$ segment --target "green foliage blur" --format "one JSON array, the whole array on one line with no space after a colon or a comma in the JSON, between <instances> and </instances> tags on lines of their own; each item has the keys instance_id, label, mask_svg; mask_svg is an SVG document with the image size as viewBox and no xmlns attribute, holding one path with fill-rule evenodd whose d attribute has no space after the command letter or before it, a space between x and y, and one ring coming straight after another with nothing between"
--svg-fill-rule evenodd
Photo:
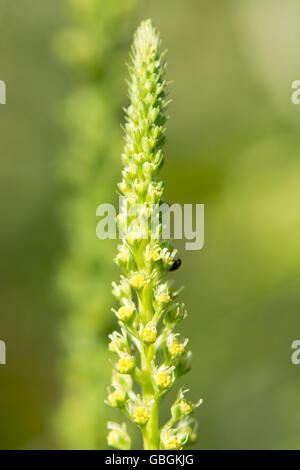
<instances>
[{"instance_id":1,"label":"green foliage blur","mask_svg":"<svg viewBox=\"0 0 300 470\"><path fill-rule=\"evenodd\" d=\"M122 66L128 47L124 31L137 0L116 0L113 5L109 0L68 0L68 10L69 24L55 36L54 46L63 63L70 66L79 79L76 85L69 93L60 115L66 134L67 145L60 155L60 179L64 189L61 195L61 222L65 229L66 251L58 277L58 287L62 295L62 302L66 307L66 321L61 326L64 356L60 374L63 395L55 417L53 431L61 447L71 449L98 449L106 446L106 437L102 427L110 418L104 403L107 394L105 385L109 382L110 376L107 349L107 333L112 327L112 316L108 314L111 304L110 280L114 275L112 259L113 243L100 243L95 234L95 216L97 206L101 203L115 203L115 184L121 146L119 119L122 102L118 93L120 76L117 72Z\"/></svg>"},{"instance_id":2,"label":"green foliage blur","mask_svg":"<svg viewBox=\"0 0 300 470\"><path fill-rule=\"evenodd\" d=\"M291 82L300 78L300 33L297 22L300 6L296 0L230 0L144 1L136 2L91 0L70 2L85 9L71 14L69 2L56 0L49 2L0 0L0 79L7 82L7 105L0 105L1 178L0 187L2 209L1 250L1 300L0 339L7 343L7 366L0 365L0 449L105 448L106 418L116 420L120 417L102 404L110 373L105 337L113 326L111 282L119 276L111 261L117 243L96 240L96 206L101 202L114 202L120 170L122 105L126 104L126 62L133 31L141 20L150 17L160 31L168 56L167 78L175 82L168 88L172 99L167 126L166 164L161 172L166 185L165 196L169 202L205 204L205 247L199 252L184 251L184 243L176 243L183 264L173 277L186 287L182 294L190 315L182 326L194 353L192 370L184 379L194 400L203 397L204 402L197 412L199 423L197 449L299 448L300 436L299 403L300 367L291 364L291 343L300 337L300 242L300 107L291 103Z\"/></svg>"}]
</instances>

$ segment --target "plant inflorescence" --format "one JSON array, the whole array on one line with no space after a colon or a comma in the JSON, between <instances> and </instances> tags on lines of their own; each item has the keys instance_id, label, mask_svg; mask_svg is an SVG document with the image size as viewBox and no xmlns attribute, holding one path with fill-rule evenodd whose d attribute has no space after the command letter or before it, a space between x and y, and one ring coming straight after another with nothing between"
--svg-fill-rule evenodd
<instances>
[{"instance_id":1,"label":"plant inflorescence","mask_svg":"<svg viewBox=\"0 0 300 470\"><path fill-rule=\"evenodd\" d=\"M174 329L186 316L185 306L178 301L178 292L166 278L168 273L180 265L176 258L177 251L162 238L162 224L158 223L153 232L150 218L163 202L163 182L158 179L158 172L163 162L163 145L165 141L165 110L167 105L165 93L166 81L164 77L165 68L164 55L160 50L161 42L159 36L151 21L147 20L141 23L135 35L131 55L129 89L130 106L126 109L125 144L122 160L124 167L118 188L124 200L123 208L118 216L118 222L122 238L115 261L123 272L119 284L113 283L113 293L119 302L119 308L113 310L121 329L110 334L109 349L114 355L112 381L106 402L111 406L121 408L129 419L138 425L143 435L144 449L182 449L196 440L196 422L193 416L193 410L201 401L195 405L186 399L186 390L180 389L171 410L171 419L161 427L159 421L159 408L162 399L173 386L178 378L190 369L191 353L187 348L188 340L181 337ZM109 422L108 445L120 449L129 449L131 444L125 425Z\"/></svg>"}]
</instances>

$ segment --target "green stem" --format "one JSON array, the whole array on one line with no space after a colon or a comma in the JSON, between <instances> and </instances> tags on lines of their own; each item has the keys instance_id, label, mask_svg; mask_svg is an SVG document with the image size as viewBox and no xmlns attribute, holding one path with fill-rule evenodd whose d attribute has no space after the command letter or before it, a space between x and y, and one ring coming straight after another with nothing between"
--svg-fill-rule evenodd
<instances>
[{"instance_id":1,"label":"green stem","mask_svg":"<svg viewBox=\"0 0 300 470\"><path fill-rule=\"evenodd\" d=\"M143 431L143 435L144 449L147 450L159 450L159 442L160 438L159 433L159 404L157 399L153 404L151 411L151 415L149 420Z\"/></svg>"},{"instance_id":2,"label":"green stem","mask_svg":"<svg viewBox=\"0 0 300 470\"><path fill-rule=\"evenodd\" d=\"M160 435L159 430L159 398L155 394L155 390L153 382L152 373L152 362L155 358L155 350L153 345L152 345L145 348L141 356L142 365L142 369L144 374L144 380L142 386L143 401L149 405L151 402L150 409L150 417L148 422L142 431L143 435L144 447L145 450L158 450L159 448Z\"/></svg>"}]
</instances>

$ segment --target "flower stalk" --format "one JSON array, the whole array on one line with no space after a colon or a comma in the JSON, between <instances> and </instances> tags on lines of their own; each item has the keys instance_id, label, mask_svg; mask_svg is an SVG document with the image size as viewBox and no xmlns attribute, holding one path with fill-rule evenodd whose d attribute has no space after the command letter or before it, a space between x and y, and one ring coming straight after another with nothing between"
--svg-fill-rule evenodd
<instances>
[{"instance_id":1,"label":"flower stalk","mask_svg":"<svg viewBox=\"0 0 300 470\"><path fill-rule=\"evenodd\" d=\"M177 252L162 236L162 218L156 216L163 201L163 182L158 179L158 172L163 162L163 147L165 140L166 81L164 77L166 67L159 36L151 21L142 22L135 34L131 55L129 90L130 106L126 109L125 144L122 160L124 167L121 181L118 186L123 200L122 208L117 218L122 240L115 261L123 272L119 285L113 283L113 292L120 304L119 310L114 310L121 330L111 334L109 348L114 355L112 382L107 401L110 406L121 408L127 417L139 426L143 437L144 449L181 449L195 441L196 423L192 415L194 408L202 402L194 405L185 399L186 391L180 390L176 400L171 409L171 419L160 429L159 410L162 399L174 385L178 377L190 369L191 352L186 349L188 341L175 332L175 328L186 316L185 306L178 302L178 292L166 278L169 271L180 265L176 259ZM125 424L110 423L109 445L124 449L124 441L130 448L130 441ZM122 444L118 447L118 429L120 433L119 439ZM136 392L135 384L139 385L140 393ZM158 222L153 225L153 218Z\"/></svg>"}]
</instances>

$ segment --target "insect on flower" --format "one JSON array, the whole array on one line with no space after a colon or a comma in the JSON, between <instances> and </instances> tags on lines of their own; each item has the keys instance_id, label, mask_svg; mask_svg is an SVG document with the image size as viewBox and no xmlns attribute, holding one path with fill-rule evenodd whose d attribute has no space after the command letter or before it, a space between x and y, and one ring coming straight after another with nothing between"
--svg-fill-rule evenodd
<instances>
[{"instance_id":1,"label":"insect on flower","mask_svg":"<svg viewBox=\"0 0 300 470\"><path fill-rule=\"evenodd\" d=\"M178 269L179 269L180 265L181 267L182 262L183 261L179 258L175 260L173 264L169 270L170 271L174 271Z\"/></svg>"}]
</instances>

